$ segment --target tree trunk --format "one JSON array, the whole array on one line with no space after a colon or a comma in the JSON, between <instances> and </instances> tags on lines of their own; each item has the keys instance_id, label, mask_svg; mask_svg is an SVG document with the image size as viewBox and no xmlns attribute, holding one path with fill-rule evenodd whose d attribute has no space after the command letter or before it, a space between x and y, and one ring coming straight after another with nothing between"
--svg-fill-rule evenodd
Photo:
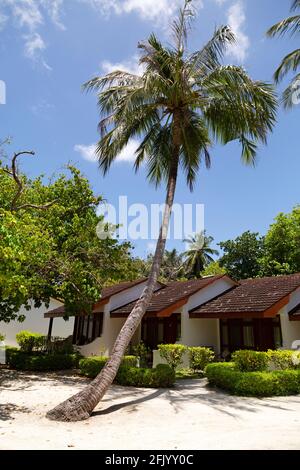
<instances>
[{"instance_id":1,"label":"tree trunk","mask_svg":"<svg viewBox=\"0 0 300 470\"><path fill-rule=\"evenodd\" d=\"M144 315L151 300L159 274L166 242L170 219L175 193L179 161L180 137L180 120L174 116L173 137L174 146L167 188L166 200L163 219L158 240L151 270L146 286L141 296L125 322L117 338L110 358L105 366L94 380L83 390L65 401L47 413L47 417L52 420L65 421L79 421L89 418L92 412L104 395L112 383L117 373L123 357L128 346Z\"/></svg>"}]
</instances>

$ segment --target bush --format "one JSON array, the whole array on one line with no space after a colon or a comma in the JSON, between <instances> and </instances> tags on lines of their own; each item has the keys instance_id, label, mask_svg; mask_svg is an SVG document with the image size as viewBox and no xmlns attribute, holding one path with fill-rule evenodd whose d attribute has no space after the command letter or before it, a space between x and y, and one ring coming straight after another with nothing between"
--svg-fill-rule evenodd
<instances>
[{"instance_id":1,"label":"bush","mask_svg":"<svg viewBox=\"0 0 300 470\"><path fill-rule=\"evenodd\" d=\"M16 348L6 348L6 361L10 368L18 370L31 371L50 371L63 370L70 369L78 367L78 364L80 357L78 354L50 354L48 355L40 353L35 353L29 354Z\"/></svg>"},{"instance_id":2,"label":"bush","mask_svg":"<svg viewBox=\"0 0 300 470\"><path fill-rule=\"evenodd\" d=\"M265 371L267 369L269 361L269 355L265 352L260 352L249 350L240 350L242 351L237 351L232 354L232 360L236 365L237 369L243 372Z\"/></svg>"},{"instance_id":3,"label":"bush","mask_svg":"<svg viewBox=\"0 0 300 470\"><path fill-rule=\"evenodd\" d=\"M121 366L116 376L115 383L125 386L129 386L151 388L168 388L173 386L175 381L175 373L173 369L169 366L165 364L158 364L156 368L151 369L147 368L127 367Z\"/></svg>"},{"instance_id":4,"label":"bush","mask_svg":"<svg viewBox=\"0 0 300 470\"><path fill-rule=\"evenodd\" d=\"M151 354L151 350L145 345L143 341L141 341L141 342L132 348L134 355L138 357L140 361L140 366L143 367L147 367L148 364L149 354Z\"/></svg>"},{"instance_id":5,"label":"bush","mask_svg":"<svg viewBox=\"0 0 300 470\"><path fill-rule=\"evenodd\" d=\"M211 349L203 347L190 347L188 348L189 356L189 361L191 369L195 371L204 371L205 367L214 360L215 356L214 352Z\"/></svg>"},{"instance_id":6,"label":"bush","mask_svg":"<svg viewBox=\"0 0 300 470\"><path fill-rule=\"evenodd\" d=\"M79 368L81 374L91 378L95 378L102 369L106 363L109 358L104 356L97 356L93 357L82 358L79 362ZM137 363L137 358L134 356L125 356L122 360L121 366L128 367L136 367Z\"/></svg>"},{"instance_id":7,"label":"bush","mask_svg":"<svg viewBox=\"0 0 300 470\"><path fill-rule=\"evenodd\" d=\"M0 333L0 342L3 342L5 339L5 335Z\"/></svg>"},{"instance_id":8,"label":"bush","mask_svg":"<svg viewBox=\"0 0 300 470\"><path fill-rule=\"evenodd\" d=\"M295 369L300 368L300 351L282 350L278 350L274 351L269 349L268 353L269 365L270 369L274 370Z\"/></svg>"},{"instance_id":9,"label":"bush","mask_svg":"<svg viewBox=\"0 0 300 470\"><path fill-rule=\"evenodd\" d=\"M215 363L207 365L205 372L210 384L214 385L230 392L236 395L245 396L263 397L274 396L284 396L300 394L300 370L288 370L263 372L242 372L236 369L234 363Z\"/></svg>"},{"instance_id":10,"label":"bush","mask_svg":"<svg viewBox=\"0 0 300 470\"><path fill-rule=\"evenodd\" d=\"M182 363L182 358L187 349L186 346L178 344L162 344L158 346L158 349L160 353L161 358L164 358L169 366L174 370Z\"/></svg>"},{"instance_id":11,"label":"bush","mask_svg":"<svg viewBox=\"0 0 300 470\"><path fill-rule=\"evenodd\" d=\"M16 335L16 339L18 344L20 347L21 351L25 352L30 353L34 350L37 350L43 347L45 340L45 336L41 334L28 331L21 331Z\"/></svg>"}]
</instances>

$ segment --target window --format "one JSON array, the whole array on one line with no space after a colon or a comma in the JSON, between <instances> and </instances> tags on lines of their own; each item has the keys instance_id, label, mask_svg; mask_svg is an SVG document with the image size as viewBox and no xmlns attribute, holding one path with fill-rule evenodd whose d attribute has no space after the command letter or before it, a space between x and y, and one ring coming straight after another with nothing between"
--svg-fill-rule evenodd
<instances>
[{"instance_id":1,"label":"window","mask_svg":"<svg viewBox=\"0 0 300 470\"><path fill-rule=\"evenodd\" d=\"M73 338L73 344L79 345L83 345L88 344L95 340L98 336L99 338L102 334L103 322L103 313L95 313L95 314L83 316L76 316L75 319Z\"/></svg>"},{"instance_id":2,"label":"window","mask_svg":"<svg viewBox=\"0 0 300 470\"><path fill-rule=\"evenodd\" d=\"M251 324L247 325L244 325L243 327L243 331L244 347L249 348L255 348L254 331L253 325Z\"/></svg>"}]
</instances>

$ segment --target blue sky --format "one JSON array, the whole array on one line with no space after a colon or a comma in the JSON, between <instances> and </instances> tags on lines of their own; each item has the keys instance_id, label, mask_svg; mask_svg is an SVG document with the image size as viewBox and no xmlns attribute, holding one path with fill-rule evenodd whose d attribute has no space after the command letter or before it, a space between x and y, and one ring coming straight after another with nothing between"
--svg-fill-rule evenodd
<instances>
[{"instance_id":1,"label":"blue sky","mask_svg":"<svg viewBox=\"0 0 300 470\"><path fill-rule=\"evenodd\" d=\"M167 27L181 0L0 0L1 66L0 79L5 81L7 88L7 104L0 106L1 131L0 137L13 136L13 142L8 150L33 149L38 155L22 162L22 169L32 176L43 173L49 176L62 170L65 164L71 161L76 164L90 180L96 192L102 194L112 204L117 204L119 195L128 195L128 203L163 203L164 189L155 190L147 181L143 170L136 176L132 169L134 143L123 153L108 175L103 178L95 162L91 161L92 146L98 139L97 128L98 117L95 96L82 94L81 85L91 77L114 69L116 65L131 70L137 71L137 43L154 31L168 42ZM240 161L240 149L235 142L224 147L217 145L211 150L213 161L211 170L201 169L194 192L190 194L183 178L179 179L176 203L205 204L205 227L216 243L237 236L246 230L265 232L277 213L289 211L299 202L299 106L291 112L279 111L277 126L266 147L260 147L256 169L243 166ZM253 78L269 81L281 57L297 45L295 39L268 40L264 36L268 27L289 14L290 0L198 0L198 15L190 41L190 49L199 48L211 35L215 27L221 24L230 24L237 35L238 45L229 51L226 62L244 65ZM149 240L135 242L137 254L144 256L154 243ZM169 242L168 247L185 248L181 242Z\"/></svg>"}]
</instances>

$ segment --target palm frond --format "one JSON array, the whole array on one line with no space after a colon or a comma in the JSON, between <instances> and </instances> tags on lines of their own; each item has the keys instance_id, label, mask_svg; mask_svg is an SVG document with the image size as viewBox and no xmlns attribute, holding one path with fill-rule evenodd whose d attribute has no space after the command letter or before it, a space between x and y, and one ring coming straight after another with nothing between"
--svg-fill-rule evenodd
<instances>
[{"instance_id":1,"label":"palm frond","mask_svg":"<svg viewBox=\"0 0 300 470\"><path fill-rule=\"evenodd\" d=\"M288 109L300 103L300 73L295 76L295 77L285 91L284 91L282 99L283 104L286 109Z\"/></svg>"},{"instance_id":2,"label":"palm frond","mask_svg":"<svg viewBox=\"0 0 300 470\"><path fill-rule=\"evenodd\" d=\"M187 38L187 34L191 24L192 18L193 20L195 16L195 12L192 6L192 0L185 0L184 6L180 9L179 13L178 18L173 21L172 26L172 30L175 44L175 48L177 52L182 53L186 45Z\"/></svg>"},{"instance_id":3,"label":"palm frond","mask_svg":"<svg viewBox=\"0 0 300 470\"><path fill-rule=\"evenodd\" d=\"M294 11L298 9L299 7L300 9L300 0L293 0L292 7L291 6L291 11Z\"/></svg>"},{"instance_id":4,"label":"palm frond","mask_svg":"<svg viewBox=\"0 0 300 470\"><path fill-rule=\"evenodd\" d=\"M196 73L205 74L210 71L213 71L215 68L220 66L220 62L228 46L236 42L235 36L233 32L229 26L222 26L216 30L211 40L200 50L194 53L189 57L189 61L191 65L190 76L192 76Z\"/></svg>"},{"instance_id":5,"label":"palm frond","mask_svg":"<svg viewBox=\"0 0 300 470\"><path fill-rule=\"evenodd\" d=\"M280 65L276 71L274 75L275 82L278 83L282 80L287 73L292 70L295 71L297 70L300 64L300 49L298 49L285 56Z\"/></svg>"},{"instance_id":6,"label":"palm frond","mask_svg":"<svg viewBox=\"0 0 300 470\"><path fill-rule=\"evenodd\" d=\"M289 17L272 26L267 32L268 37L274 37L278 35L281 36L289 32L292 36L300 31L300 15L296 15L296 16Z\"/></svg>"}]
</instances>

